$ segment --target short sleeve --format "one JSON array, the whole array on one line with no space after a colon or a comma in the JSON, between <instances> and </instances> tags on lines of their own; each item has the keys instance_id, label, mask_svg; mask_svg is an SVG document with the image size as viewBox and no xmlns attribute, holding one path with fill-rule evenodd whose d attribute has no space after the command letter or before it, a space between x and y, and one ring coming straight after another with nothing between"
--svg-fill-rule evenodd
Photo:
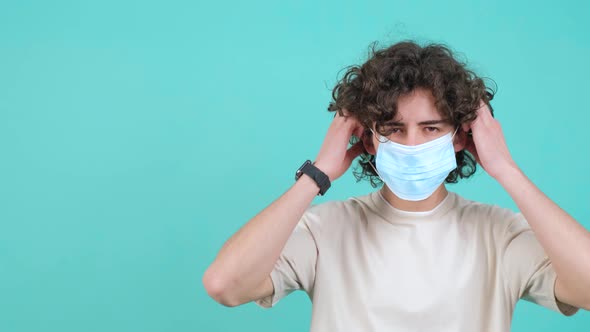
<instances>
[{"instance_id":1,"label":"short sleeve","mask_svg":"<svg viewBox=\"0 0 590 332\"><path fill-rule=\"evenodd\" d=\"M516 212L505 230L502 245L502 267L504 275L512 292L522 299L542 306L566 316L574 315L580 309L555 299L555 290L556 273L549 258L522 214Z\"/></svg>"},{"instance_id":2,"label":"short sleeve","mask_svg":"<svg viewBox=\"0 0 590 332\"><path fill-rule=\"evenodd\" d=\"M318 254L318 249L315 237L310 228L309 222L312 216L309 208L304 214L292 232L270 274L275 292L271 295L254 301L259 306L265 308L269 308L273 306L283 298L296 290L304 290L311 297L315 280L316 263Z\"/></svg>"}]
</instances>

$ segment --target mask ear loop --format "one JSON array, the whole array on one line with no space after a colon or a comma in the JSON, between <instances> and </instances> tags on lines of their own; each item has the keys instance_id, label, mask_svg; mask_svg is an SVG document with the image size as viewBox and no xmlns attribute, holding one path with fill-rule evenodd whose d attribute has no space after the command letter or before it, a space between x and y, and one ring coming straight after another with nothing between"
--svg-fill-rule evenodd
<instances>
[{"instance_id":1,"label":"mask ear loop","mask_svg":"<svg viewBox=\"0 0 590 332\"><path fill-rule=\"evenodd\" d=\"M458 131L460 127L457 127L452 136L451 139L452 140Z\"/></svg>"},{"instance_id":2,"label":"mask ear loop","mask_svg":"<svg viewBox=\"0 0 590 332\"><path fill-rule=\"evenodd\" d=\"M455 142L454 144L454 140L453 140L456 134L461 126L458 126L453 134L451 138L451 142L453 145L454 146Z\"/></svg>"},{"instance_id":3,"label":"mask ear loop","mask_svg":"<svg viewBox=\"0 0 590 332\"><path fill-rule=\"evenodd\" d=\"M384 141L383 141L379 138L384 136L382 136L374 132L372 128L368 128L371 132L373 136L375 136L377 140L381 143L385 143L389 142L389 139L388 139L384 137L384 139L386 140Z\"/></svg>"},{"instance_id":4,"label":"mask ear loop","mask_svg":"<svg viewBox=\"0 0 590 332\"><path fill-rule=\"evenodd\" d=\"M380 175L379 173L373 165L374 164L370 161L369 160L369 165L374 169L378 176L381 180L382 182L383 180Z\"/></svg>"},{"instance_id":5,"label":"mask ear loop","mask_svg":"<svg viewBox=\"0 0 590 332\"><path fill-rule=\"evenodd\" d=\"M380 175L376 168L371 161L369 161L369 165L373 168L382 182L384 182L384 181ZM370 127L369 130L370 130L372 134L376 136L374 132ZM375 158L376 160L376 156L375 154ZM379 142L381 143L380 140Z\"/></svg>"}]
</instances>

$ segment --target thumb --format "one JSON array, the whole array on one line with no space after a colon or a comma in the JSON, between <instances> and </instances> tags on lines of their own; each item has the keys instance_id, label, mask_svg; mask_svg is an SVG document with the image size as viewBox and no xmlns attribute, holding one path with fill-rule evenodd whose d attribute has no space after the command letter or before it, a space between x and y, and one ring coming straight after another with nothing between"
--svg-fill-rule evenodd
<instances>
[{"instance_id":1,"label":"thumb","mask_svg":"<svg viewBox=\"0 0 590 332\"><path fill-rule=\"evenodd\" d=\"M360 140L359 141L349 148L346 153L344 161L346 165L350 165L355 158L365 151L364 148L363 142L364 141Z\"/></svg>"}]
</instances>

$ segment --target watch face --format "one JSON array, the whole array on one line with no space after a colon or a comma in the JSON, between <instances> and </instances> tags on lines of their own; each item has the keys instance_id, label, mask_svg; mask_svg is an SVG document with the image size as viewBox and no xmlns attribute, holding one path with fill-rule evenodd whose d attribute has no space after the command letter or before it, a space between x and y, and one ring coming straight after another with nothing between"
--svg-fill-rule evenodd
<instances>
[{"instance_id":1,"label":"watch face","mask_svg":"<svg viewBox=\"0 0 590 332\"><path fill-rule=\"evenodd\" d=\"M296 171L295 177L296 181L302 174L302 170L306 165L312 163L308 160L302 164L300 168Z\"/></svg>"}]
</instances>

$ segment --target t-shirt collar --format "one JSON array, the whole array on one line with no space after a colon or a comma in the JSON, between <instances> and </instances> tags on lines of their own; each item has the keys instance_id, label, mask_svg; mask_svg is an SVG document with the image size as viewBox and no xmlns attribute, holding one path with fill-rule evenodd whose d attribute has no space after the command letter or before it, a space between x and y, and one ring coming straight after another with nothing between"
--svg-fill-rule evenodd
<instances>
[{"instance_id":1,"label":"t-shirt collar","mask_svg":"<svg viewBox=\"0 0 590 332\"><path fill-rule=\"evenodd\" d=\"M456 199L456 194L452 192L448 191L446 197L434 208L428 211L418 211L420 212L400 210L394 207L383 197L380 189L371 193L370 197L378 213L385 219L390 222L410 221L414 222L419 221L431 221L445 214L453 205Z\"/></svg>"}]
</instances>

